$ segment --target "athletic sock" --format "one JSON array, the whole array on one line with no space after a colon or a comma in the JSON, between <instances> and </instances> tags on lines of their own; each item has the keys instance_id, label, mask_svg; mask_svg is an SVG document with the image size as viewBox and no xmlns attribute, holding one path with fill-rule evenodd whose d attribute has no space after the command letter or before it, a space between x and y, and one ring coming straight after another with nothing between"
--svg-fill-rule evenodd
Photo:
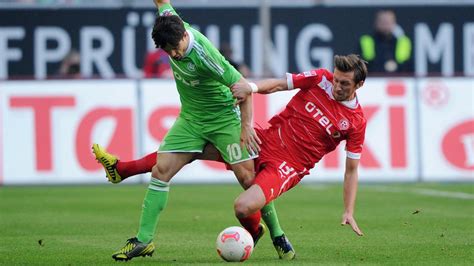
<instances>
[{"instance_id":1,"label":"athletic sock","mask_svg":"<svg viewBox=\"0 0 474 266\"><path fill-rule=\"evenodd\" d=\"M256 212L248 216L243 218L239 218L239 221L242 226L251 234L254 239L256 239L255 238L259 232L259 226L261 218L261 212L259 211Z\"/></svg>"},{"instance_id":2,"label":"athletic sock","mask_svg":"<svg viewBox=\"0 0 474 266\"><path fill-rule=\"evenodd\" d=\"M165 207L168 199L169 187L169 183L153 178L152 178L145 197L143 205L141 214L139 231L137 235L138 240L143 243L147 243L151 241L155 234L156 228L159 218L160 213Z\"/></svg>"},{"instance_id":3,"label":"athletic sock","mask_svg":"<svg viewBox=\"0 0 474 266\"><path fill-rule=\"evenodd\" d=\"M116 167L117 170L122 179L125 179L131 176L139 174L147 173L152 171L152 167L156 164L157 160L157 152L153 152L137 160L127 161L118 161Z\"/></svg>"},{"instance_id":4,"label":"athletic sock","mask_svg":"<svg viewBox=\"0 0 474 266\"><path fill-rule=\"evenodd\" d=\"M261 211L262 213L262 218L269 229L272 240L273 239L284 234L284 232L280 226L277 214L273 201L263 207Z\"/></svg>"}]
</instances>

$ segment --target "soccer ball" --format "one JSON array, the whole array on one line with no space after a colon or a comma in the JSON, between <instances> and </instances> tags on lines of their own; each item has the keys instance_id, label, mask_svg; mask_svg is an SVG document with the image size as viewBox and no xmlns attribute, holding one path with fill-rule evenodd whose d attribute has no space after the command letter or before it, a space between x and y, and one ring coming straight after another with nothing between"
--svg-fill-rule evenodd
<instances>
[{"instance_id":1,"label":"soccer ball","mask_svg":"<svg viewBox=\"0 0 474 266\"><path fill-rule=\"evenodd\" d=\"M254 244L253 239L249 232L243 228L238 226L233 226L225 229L219 234L216 241L216 245L217 251L221 258L229 262L233 262L244 261L248 259L252 253Z\"/></svg>"}]
</instances>

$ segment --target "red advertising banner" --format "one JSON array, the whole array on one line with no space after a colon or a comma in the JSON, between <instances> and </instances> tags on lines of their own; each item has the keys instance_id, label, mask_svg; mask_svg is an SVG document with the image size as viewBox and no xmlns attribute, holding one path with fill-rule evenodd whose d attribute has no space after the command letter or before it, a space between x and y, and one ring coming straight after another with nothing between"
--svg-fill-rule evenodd
<instances>
[{"instance_id":1,"label":"red advertising banner","mask_svg":"<svg viewBox=\"0 0 474 266\"><path fill-rule=\"evenodd\" d=\"M117 80L111 81L102 80L98 81L65 81L23 82L7 82L0 85L2 121L2 149L3 165L2 180L3 184L58 183L105 183L105 178L96 178L104 175L91 153L91 143L96 142L103 143L108 146L111 152L120 152L124 159L130 159L134 157L136 152L135 113L137 102L136 83L130 80Z\"/></svg>"},{"instance_id":2,"label":"red advertising banner","mask_svg":"<svg viewBox=\"0 0 474 266\"><path fill-rule=\"evenodd\" d=\"M179 98L173 80L116 80L50 81L13 81L0 83L0 184L45 184L102 183L106 182L103 171L95 161L90 148L93 142L99 143L124 160L135 158L157 150L161 141L179 113L180 107ZM358 97L368 121L365 143L360 165L360 181L415 181L419 180L442 181L474 181L474 83L472 79L462 78L440 79L379 79L371 78L358 92ZM186 167L174 178L174 182L235 182L232 172L225 170L220 163L196 161ZM339 147L317 164L304 181L339 181L343 180L345 153L344 142ZM290 91L266 95L256 95L254 101L255 124L266 127L266 121L283 108L296 91ZM126 182L141 182L140 177Z\"/></svg>"}]
</instances>

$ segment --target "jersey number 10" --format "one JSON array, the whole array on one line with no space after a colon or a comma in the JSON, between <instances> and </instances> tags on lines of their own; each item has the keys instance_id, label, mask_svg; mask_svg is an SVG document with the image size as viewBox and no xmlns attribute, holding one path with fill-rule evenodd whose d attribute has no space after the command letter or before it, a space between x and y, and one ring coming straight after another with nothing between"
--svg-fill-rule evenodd
<instances>
[{"instance_id":1,"label":"jersey number 10","mask_svg":"<svg viewBox=\"0 0 474 266\"><path fill-rule=\"evenodd\" d=\"M242 157L242 152L240 146L236 143L232 143L234 144L229 144L226 149L228 153L230 160L233 161L240 160Z\"/></svg>"}]
</instances>

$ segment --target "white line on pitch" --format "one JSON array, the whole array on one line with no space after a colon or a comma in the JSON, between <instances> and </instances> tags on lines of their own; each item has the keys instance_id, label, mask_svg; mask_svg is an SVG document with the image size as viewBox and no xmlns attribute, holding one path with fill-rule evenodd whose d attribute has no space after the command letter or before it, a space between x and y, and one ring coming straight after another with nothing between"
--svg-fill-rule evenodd
<instances>
[{"instance_id":1,"label":"white line on pitch","mask_svg":"<svg viewBox=\"0 0 474 266\"><path fill-rule=\"evenodd\" d=\"M474 194L460 192L444 191L431 189L421 188L403 188L384 186L367 186L366 188L371 188L377 191L383 192L404 193L410 193L429 196L442 197L461 199L470 200L474 200Z\"/></svg>"}]
</instances>

